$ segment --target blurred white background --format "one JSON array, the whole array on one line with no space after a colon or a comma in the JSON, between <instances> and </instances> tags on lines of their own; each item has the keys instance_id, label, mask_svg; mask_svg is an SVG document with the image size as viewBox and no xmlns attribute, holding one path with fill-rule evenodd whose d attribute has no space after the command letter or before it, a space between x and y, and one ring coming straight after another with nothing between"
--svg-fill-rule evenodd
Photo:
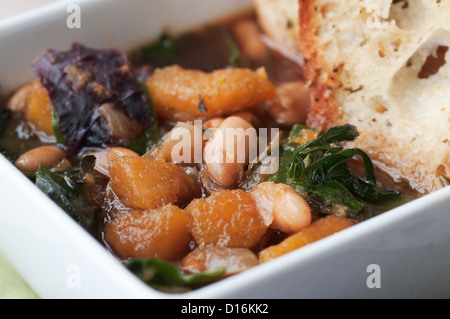
<instances>
[{"instance_id":1,"label":"blurred white background","mask_svg":"<svg viewBox=\"0 0 450 319\"><path fill-rule=\"evenodd\" d=\"M55 2L59 1L61 0L0 0L0 20L8 17L13 16L18 14L38 7Z\"/></svg>"}]
</instances>

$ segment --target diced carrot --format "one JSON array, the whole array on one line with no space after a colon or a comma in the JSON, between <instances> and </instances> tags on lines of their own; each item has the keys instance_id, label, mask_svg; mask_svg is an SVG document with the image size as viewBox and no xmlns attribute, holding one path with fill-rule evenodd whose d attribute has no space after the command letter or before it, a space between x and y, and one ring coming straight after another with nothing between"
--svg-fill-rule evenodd
<instances>
[{"instance_id":1,"label":"diced carrot","mask_svg":"<svg viewBox=\"0 0 450 319\"><path fill-rule=\"evenodd\" d=\"M122 259L149 258L157 258L170 261L175 261L180 259L188 253L189 249L189 243L191 239L188 229L189 218L185 211L175 206L169 204L161 208L152 210L124 212L122 213L106 225L104 230L105 240L117 256Z\"/></svg>"},{"instance_id":2,"label":"diced carrot","mask_svg":"<svg viewBox=\"0 0 450 319\"><path fill-rule=\"evenodd\" d=\"M257 244L266 232L267 228L261 220L254 204L250 196L245 192L241 190L225 190L213 192L207 199L195 199L185 208L192 219L190 226L191 233L197 245L215 245L233 248L251 248Z\"/></svg>"},{"instance_id":3,"label":"diced carrot","mask_svg":"<svg viewBox=\"0 0 450 319\"><path fill-rule=\"evenodd\" d=\"M161 207L168 204L184 205L190 202L193 198L201 195L201 191L198 186L190 176L181 168L174 164L165 162L164 160L153 160L145 158L125 157L122 157L112 162L109 171L111 177L110 184L112 189L125 206L135 209L152 209Z\"/></svg>"},{"instance_id":4,"label":"diced carrot","mask_svg":"<svg viewBox=\"0 0 450 319\"><path fill-rule=\"evenodd\" d=\"M254 71L247 69L221 69L210 73L194 70L186 70L176 65L160 69L156 69L153 75L148 78L146 82L153 100L156 112L160 116L173 121L188 121L196 119L207 119L244 110L260 104L276 96L276 90L269 80L264 69Z\"/></svg>"},{"instance_id":5,"label":"diced carrot","mask_svg":"<svg viewBox=\"0 0 450 319\"><path fill-rule=\"evenodd\" d=\"M263 250L259 254L259 258L261 262L266 262L281 256L302 247L317 241L354 225L356 222L352 219L330 215L314 222L309 226L303 230L287 238L279 244L274 246L271 246Z\"/></svg>"},{"instance_id":6,"label":"diced carrot","mask_svg":"<svg viewBox=\"0 0 450 319\"><path fill-rule=\"evenodd\" d=\"M53 136L52 115L52 105L49 97L46 91L37 79L32 82L32 87L24 113L25 119L34 126L35 130L43 132L49 136Z\"/></svg>"}]
</instances>

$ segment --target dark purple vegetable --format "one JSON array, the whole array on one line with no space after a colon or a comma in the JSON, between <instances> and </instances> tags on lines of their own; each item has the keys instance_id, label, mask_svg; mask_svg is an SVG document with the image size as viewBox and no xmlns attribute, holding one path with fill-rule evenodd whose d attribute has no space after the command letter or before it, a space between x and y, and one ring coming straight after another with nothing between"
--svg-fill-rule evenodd
<instances>
[{"instance_id":1,"label":"dark purple vegetable","mask_svg":"<svg viewBox=\"0 0 450 319\"><path fill-rule=\"evenodd\" d=\"M68 154L75 155L82 147L116 145L130 140L141 134L144 130L154 119L150 109L147 97L136 77L126 55L118 50L103 49L99 50L87 48L80 44L74 42L69 51L58 51L50 49L43 53L34 64L34 69L38 79L47 91L53 105L54 122L58 124L58 129L65 149ZM117 132L121 132L126 128L123 136L118 136ZM111 127L119 124L122 127Z\"/></svg>"}]
</instances>

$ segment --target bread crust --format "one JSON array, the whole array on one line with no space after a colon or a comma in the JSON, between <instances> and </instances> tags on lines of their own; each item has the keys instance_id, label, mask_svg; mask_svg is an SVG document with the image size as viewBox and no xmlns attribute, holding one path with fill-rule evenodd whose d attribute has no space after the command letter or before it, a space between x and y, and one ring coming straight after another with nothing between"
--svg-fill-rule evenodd
<instances>
[{"instance_id":1,"label":"bread crust","mask_svg":"<svg viewBox=\"0 0 450 319\"><path fill-rule=\"evenodd\" d=\"M300 34L301 51L303 56L304 64L304 74L310 85L311 97L311 101L309 113L307 120L307 125L313 127L319 127L324 130L326 130L334 126L341 124L342 116L342 110L334 97L334 90L341 87L342 83L339 80L338 75L342 68L342 65L337 65L332 69L328 69L328 64L323 61L323 58L319 55L320 47L317 40L316 31L318 29L320 21L316 17L316 13L319 9L313 0L299 0Z\"/></svg>"}]
</instances>

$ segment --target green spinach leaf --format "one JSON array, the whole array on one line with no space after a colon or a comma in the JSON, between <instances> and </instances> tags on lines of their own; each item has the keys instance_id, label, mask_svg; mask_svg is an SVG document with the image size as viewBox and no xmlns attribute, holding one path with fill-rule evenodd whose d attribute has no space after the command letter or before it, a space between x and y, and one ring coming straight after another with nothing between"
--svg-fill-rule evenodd
<instances>
[{"instance_id":1,"label":"green spinach leaf","mask_svg":"<svg viewBox=\"0 0 450 319\"><path fill-rule=\"evenodd\" d=\"M223 41L230 54L229 58L229 62L232 67L237 68L241 66L241 53L238 46L232 38L228 31L223 28L219 28L219 31Z\"/></svg>"},{"instance_id":2,"label":"green spinach leaf","mask_svg":"<svg viewBox=\"0 0 450 319\"><path fill-rule=\"evenodd\" d=\"M55 110L52 107L52 126L54 135L56 139L57 144L62 147L64 147L65 142L64 141L64 137L61 130L59 118Z\"/></svg>"},{"instance_id":3,"label":"green spinach leaf","mask_svg":"<svg viewBox=\"0 0 450 319\"><path fill-rule=\"evenodd\" d=\"M156 42L150 45L143 48L139 51L140 59L142 63L154 65L169 65L175 63L176 59L175 48L175 42L173 38L166 33L162 33Z\"/></svg>"},{"instance_id":4,"label":"green spinach leaf","mask_svg":"<svg viewBox=\"0 0 450 319\"><path fill-rule=\"evenodd\" d=\"M339 143L359 137L359 132L351 124L332 128L315 139L299 145L295 145L288 139L282 143L279 171L270 177L269 181L288 184L294 188L299 194L310 193L319 195L323 200L325 205L338 205L347 207L349 216L355 218L366 206L366 202L377 202L391 200L399 198L400 193L396 191L386 190L377 187L373 163L368 155L360 149L343 149ZM365 168L365 178L361 179L351 174L346 161L356 156L362 157ZM297 125L291 130L290 137L301 136L303 130L309 128Z\"/></svg>"},{"instance_id":5,"label":"green spinach leaf","mask_svg":"<svg viewBox=\"0 0 450 319\"><path fill-rule=\"evenodd\" d=\"M54 173L49 171L48 169L41 165L35 175L35 184L40 189L76 221L90 232L93 231L95 215L96 210L89 199L89 188L86 182L81 179L79 175L75 178L76 174L73 170L63 173Z\"/></svg>"},{"instance_id":6,"label":"green spinach leaf","mask_svg":"<svg viewBox=\"0 0 450 319\"><path fill-rule=\"evenodd\" d=\"M156 259L136 259L126 264L127 268L142 280L148 284L174 286L185 286L210 282L221 278L225 272L225 268L186 275L174 264L164 261Z\"/></svg>"}]
</instances>

